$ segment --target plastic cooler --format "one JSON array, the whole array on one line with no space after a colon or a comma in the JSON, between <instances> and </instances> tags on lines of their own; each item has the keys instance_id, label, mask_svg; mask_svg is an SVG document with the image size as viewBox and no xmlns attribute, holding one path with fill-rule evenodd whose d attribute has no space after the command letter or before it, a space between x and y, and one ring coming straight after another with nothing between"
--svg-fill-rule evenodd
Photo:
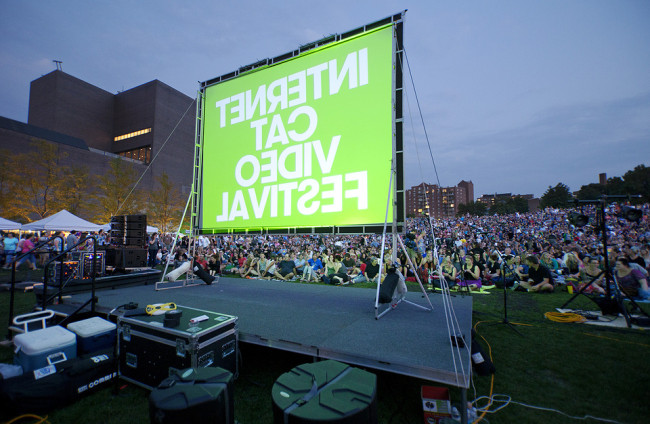
<instances>
[{"instance_id":1,"label":"plastic cooler","mask_svg":"<svg viewBox=\"0 0 650 424\"><path fill-rule=\"evenodd\" d=\"M77 346L79 354L91 353L99 350L111 348L115 346L117 338L116 324L99 317L94 317L68 324L67 329L76 334L77 338Z\"/></svg>"},{"instance_id":2,"label":"plastic cooler","mask_svg":"<svg viewBox=\"0 0 650 424\"><path fill-rule=\"evenodd\" d=\"M22 366L24 372L29 372L56 363L75 358L77 357L77 353L76 338L75 334L60 326L55 326L17 335L14 338L15 351L14 358L14 363Z\"/></svg>"}]
</instances>

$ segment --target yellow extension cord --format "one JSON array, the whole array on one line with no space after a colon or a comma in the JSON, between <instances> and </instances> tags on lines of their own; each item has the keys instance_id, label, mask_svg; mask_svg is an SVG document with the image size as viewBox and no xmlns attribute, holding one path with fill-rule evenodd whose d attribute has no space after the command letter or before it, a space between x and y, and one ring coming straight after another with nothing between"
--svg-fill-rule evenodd
<instances>
[{"instance_id":1,"label":"yellow extension cord","mask_svg":"<svg viewBox=\"0 0 650 424\"><path fill-rule=\"evenodd\" d=\"M5 424L12 424L22 420L25 419L29 418L37 420L31 424L36 424L49 423L49 421L47 421L48 416L42 417L32 414L25 414L14 418L9 421L5 422Z\"/></svg>"},{"instance_id":2,"label":"yellow extension cord","mask_svg":"<svg viewBox=\"0 0 650 424\"><path fill-rule=\"evenodd\" d=\"M546 318L552 321L564 323L577 322L584 322L588 319L583 316L575 313L546 312L544 315Z\"/></svg>"}]
</instances>

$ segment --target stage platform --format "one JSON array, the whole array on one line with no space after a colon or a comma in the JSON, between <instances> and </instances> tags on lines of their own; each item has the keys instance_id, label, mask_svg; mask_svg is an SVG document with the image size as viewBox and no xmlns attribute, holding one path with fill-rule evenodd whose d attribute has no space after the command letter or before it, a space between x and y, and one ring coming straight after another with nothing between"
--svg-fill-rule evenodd
<instances>
[{"instance_id":1,"label":"stage platform","mask_svg":"<svg viewBox=\"0 0 650 424\"><path fill-rule=\"evenodd\" d=\"M128 302L137 302L141 307L148 304L168 302L238 316L240 342L256 344L326 359L332 359L355 365L396 373L468 389L471 369L470 352L462 348L459 356L451 345L443 308L443 297L439 294L429 294L434 310L426 311L404 302L378 320L375 319L374 309L375 289L365 289L352 286L335 286L221 277L217 284L192 286L170 290L154 290L153 286L138 286L97 291L99 311L106 313L115 307ZM469 338L471 333L472 313L472 297L459 295L451 298L461 333ZM421 291L407 293L406 300L429 307ZM65 303L82 303L89 298L88 293L72 295Z\"/></svg>"}]
</instances>

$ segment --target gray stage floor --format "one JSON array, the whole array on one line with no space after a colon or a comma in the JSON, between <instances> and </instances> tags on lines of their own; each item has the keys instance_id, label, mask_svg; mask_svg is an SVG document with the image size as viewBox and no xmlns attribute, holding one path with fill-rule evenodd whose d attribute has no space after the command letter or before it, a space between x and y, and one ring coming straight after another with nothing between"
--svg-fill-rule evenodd
<instances>
[{"instance_id":1,"label":"gray stage floor","mask_svg":"<svg viewBox=\"0 0 650 424\"><path fill-rule=\"evenodd\" d=\"M192 286L170 290L155 290L153 286L139 286L97 291L99 310L106 311L128 302L137 302L141 307L155 303L174 302L181 305L237 316L241 342L252 343L400 374L464 388L469 388L470 356L467 349L452 349L443 308L443 297L439 294L429 295L435 310L426 311L404 302L378 320L374 318L374 303L376 290L342 286L328 286L222 277L217 284ZM470 296L457 296L451 298L461 333L469 337L471 330L472 300ZM421 291L407 293L406 300L428 307ZM71 303L88 300L88 294L72 295Z\"/></svg>"}]
</instances>

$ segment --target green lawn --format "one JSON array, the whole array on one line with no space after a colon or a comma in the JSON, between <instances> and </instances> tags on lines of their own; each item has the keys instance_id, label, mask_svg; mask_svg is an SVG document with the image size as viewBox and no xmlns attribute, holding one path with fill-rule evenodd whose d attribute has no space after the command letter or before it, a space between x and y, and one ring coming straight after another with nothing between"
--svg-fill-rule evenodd
<instances>
[{"instance_id":1,"label":"green lawn","mask_svg":"<svg viewBox=\"0 0 650 424\"><path fill-rule=\"evenodd\" d=\"M502 399L509 395L513 403L496 413L485 416L492 423L568 423L577 421L557 413L532 409L521 404L558 409L572 416L590 415L626 423L646 423L650 415L648 379L650 375L650 342L647 331L627 330L612 330L572 323L558 323L545 319L544 314L562 305L569 297L568 293L537 294L508 291L508 318L510 322L524 324L515 326L521 336L503 322L503 293L497 290L491 295L474 295L474 320L478 333L489 342L496 370L493 391ZM241 345L242 359L239 378L235 383L235 415L240 424L272 423L271 388L278 376L301 363L310 362L311 358L256 346ZM49 423L123 423L148 422L147 391L121 382L117 395L109 388L85 398L73 405L49 414ZM437 384L378 371L378 398L381 423L423 423L420 390L422 384ZM470 400L490 393L491 377L476 377L467 395ZM0 336L6 334L9 294L4 292L0 294ZM17 297L17 311L28 311L34 303L33 294L21 293ZM582 296L570 305L575 308L595 309L595 304ZM0 361L9 362L13 353L7 348L1 348ZM460 401L460 390L451 387L452 401ZM358 286L339 288L345 290L356 290ZM481 341L487 352L488 346L485 341ZM588 419L587 423L599 421Z\"/></svg>"}]
</instances>

